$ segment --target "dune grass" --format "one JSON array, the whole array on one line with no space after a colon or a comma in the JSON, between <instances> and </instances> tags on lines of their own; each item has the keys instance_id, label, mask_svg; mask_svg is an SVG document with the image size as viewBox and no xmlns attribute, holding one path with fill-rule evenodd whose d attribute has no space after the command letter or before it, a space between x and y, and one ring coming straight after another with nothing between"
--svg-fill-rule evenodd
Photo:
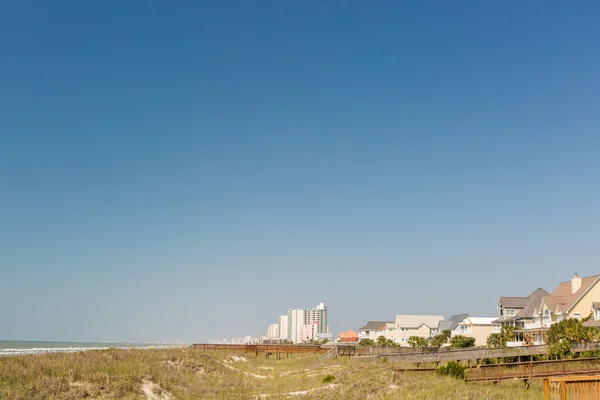
<instances>
[{"instance_id":1,"label":"dune grass","mask_svg":"<svg viewBox=\"0 0 600 400\"><path fill-rule=\"evenodd\" d=\"M541 382L534 382L530 389L525 389L520 381L497 384L469 384L452 378L429 374L405 373L393 381L394 363L374 363L366 365L344 359L321 361L315 356L293 356L279 360L269 359L251 354L224 352L204 352L192 349L130 350L111 349L67 354L50 354L31 356L0 357L0 399L155 399L159 400L178 399L274 399L297 398L326 399L542 399Z\"/></svg>"}]
</instances>

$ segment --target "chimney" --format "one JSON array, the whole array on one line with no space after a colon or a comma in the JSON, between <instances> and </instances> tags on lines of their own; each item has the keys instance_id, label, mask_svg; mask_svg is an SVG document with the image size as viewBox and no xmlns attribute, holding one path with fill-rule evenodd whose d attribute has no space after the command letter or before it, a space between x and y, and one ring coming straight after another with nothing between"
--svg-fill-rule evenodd
<instances>
[{"instance_id":1,"label":"chimney","mask_svg":"<svg viewBox=\"0 0 600 400\"><path fill-rule=\"evenodd\" d=\"M572 294L576 293L581 287L582 283L582 279L575 273L571 280L571 284Z\"/></svg>"}]
</instances>

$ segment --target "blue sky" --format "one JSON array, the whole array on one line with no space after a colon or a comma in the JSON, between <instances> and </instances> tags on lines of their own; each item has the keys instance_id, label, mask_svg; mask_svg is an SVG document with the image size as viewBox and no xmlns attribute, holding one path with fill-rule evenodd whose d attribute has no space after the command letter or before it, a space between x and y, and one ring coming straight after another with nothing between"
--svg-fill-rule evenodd
<instances>
[{"instance_id":1,"label":"blue sky","mask_svg":"<svg viewBox=\"0 0 600 400\"><path fill-rule=\"evenodd\" d=\"M525 295L539 286L550 290L577 271L582 277L600 273L597 246L600 235L600 44L599 5L595 2L365 2L352 1L164 2L55 2L23 1L0 3L0 322L0 338L31 340L204 340L223 336L262 334L286 309L312 307L322 300L328 304L333 333L403 313L494 315L499 295Z\"/></svg>"}]
</instances>

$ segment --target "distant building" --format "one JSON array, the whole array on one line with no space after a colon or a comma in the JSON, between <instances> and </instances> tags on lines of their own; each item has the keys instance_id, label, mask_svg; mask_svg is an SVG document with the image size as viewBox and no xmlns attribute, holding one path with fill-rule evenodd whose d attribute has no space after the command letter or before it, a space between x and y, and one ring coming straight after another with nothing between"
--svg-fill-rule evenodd
<instances>
[{"instance_id":1,"label":"distant building","mask_svg":"<svg viewBox=\"0 0 600 400\"><path fill-rule=\"evenodd\" d=\"M304 325L309 325L311 326L311 330L316 329L313 338L318 334L329 332L327 316L327 308L325 303L319 303L316 308L308 309L302 309L288 310L287 321L287 325L288 339L295 343L301 343L305 341L304 336L304 330L309 328L303 328ZM311 325L317 325L314 327Z\"/></svg>"},{"instance_id":2,"label":"distant building","mask_svg":"<svg viewBox=\"0 0 600 400\"><path fill-rule=\"evenodd\" d=\"M295 343L302 343L302 337L301 326L305 324L304 314L304 310L288 310L288 339Z\"/></svg>"},{"instance_id":3,"label":"distant building","mask_svg":"<svg viewBox=\"0 0 600 400\"><path fill-rule=\"evenodd\" d=\"M362 339L367 339L376 340L381 336L383 336L387 339L393 339L395 330L395 323L386 321L368 321L366 325L359 329L358 336L360 341Z\"/></svg>"},{"instance_id":4,"label":"distant building","mask_svg":"<svg viewBox=\"0 0 600 400\"><path fill-rule=\"evenodd\" d=\"M302 342L306 342L317 339L318 329L318 324L315 320L314 322L310 324L306 324L302 325L300 329L301 333Z\"/></svg>"},{"instance_id":5,"label":"distant building","mask_svg":"<svg viewBox=\"0 0 600 400\"><path fill-rule=\"evenodd\" d=\"M397 343L403 346L408 346L408 341L411 336L416 336L428 339L437 333L439 323L445 319L440 315L397 315L395 322L395 331L393 335L393 340Z\"/></svg>"},{"instance_id":6,"label":"distant building","mask_svg":"<svg viewBox=\"0 0 600 400\"><path fill-rule=\"evenodd\" d=\"M279 338L279 325L277 324L270 324L267 331L267 340Z\"/></svg>"},{"instance_id":7,"label":"distant building","mask_svg":"<svg viewBox=\"0 0 600 400\"><path fill-rule=\"evenodd\" d=\"M451 337L459 335L467 337L471 337L475 338L475 346L485 346L487 342L487 339L492 332L492 323L496 318L478 317L471 317L467 314L452 315L448 320L440 321L438 328L438 333L448 329L451 333Z\"/></svg>"},{"instance_id":8,"label":"distant building","mask_svg":"<svg viewBox=\"0 0 600 400\"><path fill-rule=\"evenodd\" d=\"M288 315L279 315L278 318L279 338L283 340L285 340L289 339L288 332Z\"/></svg>"},{"instance_id":9,"label":"distant building","mask_svg":"<svg viewBox=\"0 0 600 400\"><path fill-rule=\"evenodd\" d=\"M352 330L348 330L339 334L338 337L337 341L343 343L353 343L358 341L358 334Z\"/></svg>"}]
</instances>

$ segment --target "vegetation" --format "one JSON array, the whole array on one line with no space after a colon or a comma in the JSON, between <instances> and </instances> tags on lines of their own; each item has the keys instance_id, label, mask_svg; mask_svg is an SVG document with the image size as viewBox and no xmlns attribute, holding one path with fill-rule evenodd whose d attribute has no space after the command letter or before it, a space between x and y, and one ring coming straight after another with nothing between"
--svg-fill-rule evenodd
<instances>
[{"instance_id":1,"label":"vegetation","mask_svg":"<svg viewBox=\"0 0 600 400\"><path fill-rule=\"evenodd\" d=\"M393 339L389 339L385 338L383 335L378 337L376 341L367 338L361 339L358 343L359 346L397 346L399 345L392 340Z\"/></svg>"},{"instance_id":2,"label":"vegetation","mask_svg":"<svg viewBox=\"0 0 600 400\"><path fill-rule=\"evenodd\" d=\"M502 348L506 347L507 343L514 337L514 326L509 326L507 327L502 327L501 332L492 334L488 337L486 342L488 347Z\"/></svg>"},{"instance_id":3,"label":"vegetation","mask_svg":"<svg viewBox=\"0 0 600 400\"><path fill-rule=\"evenodd\" d=\"M450 347L455 348L466 348L473 347L475 344L475 338L473 337L467 337L460 335L456 335L450 339Z\"/></svg>"},{"instance_id":4,"label":"vegetation","mask_svg":"<svg viewBox=\"0 0 600 400\"><path fill-rule=\"evenodd\" d=\"M165 400L214 399L299 398L315 398L327 400L390 399L475 399L492 398L498 400L521 399L539 399L542 395L541 381L536 381L529 390L524 389L521 382L504 382L500 385L488 384L469 384L451 377L459 375L457 366L448 367L448 375L407 373L392 377L397 364L382 362L366 365L347 358L324 361L313 355L300 355L278 360L260 355L219 351L203 351L190 349L133 350L118 350L112 349L66 354L48 354L36 356L0 357L0 399L22 400L53 399L160 399ZM299 396L287 396L290 392Z\"/></svg>"},{"instance_id":5,"label":"vegetation","mask_svg":"<svg viewBox=\"0 0 600 400\"><path fill-rule=\"evenodd\" d=\"M386 338L382 335L383 336L379 336L375 344L378 346L397 346L397 345L392 339L388 339Z\"/></svg>"},{"instance_id":6,"label":"vegetation","mask_svg":"<svg viewBox=\"0 0 600 400\"><path fill-rule=\"evenodd\" d=\"M441 333L431 338L429 344L433 347L440 347L447 343L451 335L451 331L449 330L443 330Z\"/></svg>"},{"instance_id":7,"label":"vegetation","mask_svg":"<svg viewBox=\"0 0 600 400\"><path fill-rule=\"evenodd\" d=\"M552 324L548 330L547 339L549 346L549 352L548 357L551 359L561 359L573 357L570 344L572 342L588 342L599 338L599 333L597 328L586 327L582 324L586 319L582 320L576 319L568 319ZM584 354L588 356L593 354Z\"/></svg>"},{"instance_id":8,"label":"vegetation","mask_svg":"<svg viewBox=\"0 0 600 400\"><path fill-rule=\"evenodd\" d=\"M422 337L416 336L410 336L408 340L408 344L414 348L417 347L424 347L428 346L428 340Z\"/></svg>"},{"instance_id":9,"label":"vegetation","mask_svg":"<svg viewBox=\"0 0 600 400\"><path fill-rule=\"evenodd\" d=\"M465 372L468 367L462 365L455 361L449 361L446 365L438 367L436 370L437 373L441 375L447 375L451 376L455 378L465 380Z\"/></svg>"}]
</instances>

